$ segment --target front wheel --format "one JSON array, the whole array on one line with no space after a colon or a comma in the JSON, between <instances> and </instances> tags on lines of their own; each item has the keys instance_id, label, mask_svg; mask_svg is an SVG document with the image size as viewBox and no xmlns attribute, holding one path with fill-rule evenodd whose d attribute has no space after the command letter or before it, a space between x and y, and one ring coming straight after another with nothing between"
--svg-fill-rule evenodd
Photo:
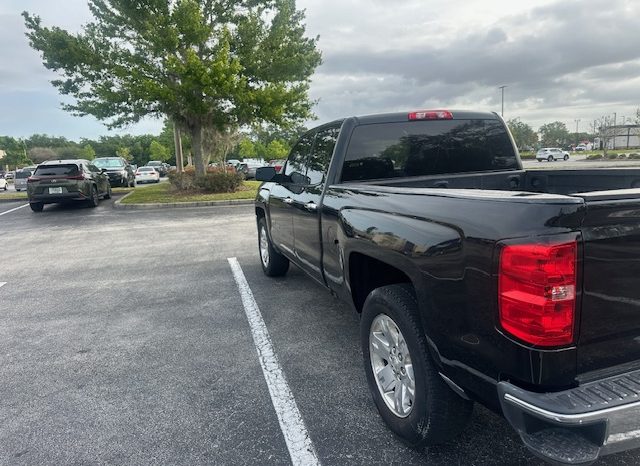
<instances>
[{"instance_id":1,"label":"front wheel","mask_svg":"<svg viewBox=\"0 0 640 466\"><path fill-rule=\"evenodd\" d=\"M110 185L109 185L106 193L103 198L106 199L111 199L112 195L112 189Z\"/></svg>"},{"instance_id":2,"label":"front wheel","mask_svg":"<svg viewBox=\"0 0 640 466\"><path fill-rule=\"evenodd\" d=\"M381 416L394 433L409 445L415 448L442 443L450 440L462 431L471 415L473 403L460 397L449 388L440 376L427 350L426 338L421 328L414 289L407 283L376 288L366 299L361 317L361 341L366 377L376 406Z\"/></svg>"},{"instance_id":3,"label":"front wheel","mask_svg":"<svg viewBox=\"0 0 640 466\"><path fill-rule=\"evenodd\" d=\"M568 161L569 159L569 155L566 155L565 153L564 157L564 161Z\"/></svg>"},{"instance_id":4,"label":"front wheel","mask_svg":"<svg viewBox=\"0 0 640 466\"><path fill-rule=\"evenodd\" d=\"M261 217L258 222L258 241L259 251L263 272L268 276L280 276L285 275L289 267L289 260L284 256L275 250L268 235L265 217Z\"/></svg>"}]
</instances>

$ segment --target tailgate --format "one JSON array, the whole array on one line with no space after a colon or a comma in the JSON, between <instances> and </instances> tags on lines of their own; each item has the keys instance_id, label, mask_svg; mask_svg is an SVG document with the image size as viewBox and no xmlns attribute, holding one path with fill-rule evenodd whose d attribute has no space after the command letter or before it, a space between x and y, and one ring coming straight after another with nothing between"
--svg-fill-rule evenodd
<instances>
[{"instance_id":1,"label":"tailgate","mask_svg":"<svg viewBox=\"0 0 640 466\"><path fill-rule=\"evenodd\" d=\"M577 359L578 373L586 380L608 373L620 372L640 366L640 189L578 194L586 200L587 209L582 228L584 241L583 268L583 293Z\"/></svg>"}]
</instances>

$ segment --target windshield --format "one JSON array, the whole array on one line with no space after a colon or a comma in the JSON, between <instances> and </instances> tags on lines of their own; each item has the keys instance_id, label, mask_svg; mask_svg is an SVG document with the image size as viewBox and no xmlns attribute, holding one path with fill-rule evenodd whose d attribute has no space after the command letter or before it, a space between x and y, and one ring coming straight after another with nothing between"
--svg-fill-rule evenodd
<instances>
[{"instance_id":1,"label":"windshield","mask_svg":"<svg viewBox=\"0 0 640 466\"><path fill-rule=\"evenodd\" d=\"M125 165L121 159L96 159L92 162L99 168L120 168L125 166Z\"/></svg>"}]
</instances>

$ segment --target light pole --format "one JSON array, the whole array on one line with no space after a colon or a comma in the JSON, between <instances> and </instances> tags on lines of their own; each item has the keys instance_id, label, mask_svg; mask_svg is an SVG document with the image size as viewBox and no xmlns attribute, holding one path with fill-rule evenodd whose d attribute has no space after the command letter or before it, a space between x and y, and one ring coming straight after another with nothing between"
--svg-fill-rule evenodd
<instances>
[{"instance_id":1,"label":"light pole","mask_svg":"<svg viewBox=\"0 0 640 466\"><path fill-rule=\"evenodd\" d=\"M579 128L579 124L581 120L579 119L575 119L576 127L576 146L579 143L578 138Z\"/></svg>"},{"instance_id":2,"label":"light pole","mask_svg":"<svg viewBox=\"0 0 640 466\"><path fill-rule=\"evenodd\" d=\"M507 86L505 85L499 86L499 88L500 90L501 88L501 116L504 116L504 90Z\"/></svg>"}]
</instances>

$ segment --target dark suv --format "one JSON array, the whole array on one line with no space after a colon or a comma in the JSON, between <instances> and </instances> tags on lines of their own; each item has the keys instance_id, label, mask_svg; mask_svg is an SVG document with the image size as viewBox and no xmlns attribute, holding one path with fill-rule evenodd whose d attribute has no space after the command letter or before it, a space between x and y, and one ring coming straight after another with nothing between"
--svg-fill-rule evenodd
<instances>
[{"instance_id":1,"label":"dark suv","mask_svg":"<svg viewBox=\"0 0 640 466\"><path fill-rule=\"evenodd\" d=\"M129 163L123 157L101 157L93 160L93 164L100 169L106 169L111 186L133 187L135 183L135 174L133 169Z\"/></svg>"},{"instance_id":2,"label":"dark suv","mask_svg":"<svg viewBox=\"0 0 640 466\"><path fill-rule=\"evenodd\" d=\"M28 177L27 191L30 207L35 213L43 210L44 204L69 202L74 201L87 201L90 207L97 207L100 196L108 200L111 196L111 188L106 170L100 169L88 160L79 159L74 160L61 160L44 162L38 166L32 176Z\"/></svg>"}]
</instances>

